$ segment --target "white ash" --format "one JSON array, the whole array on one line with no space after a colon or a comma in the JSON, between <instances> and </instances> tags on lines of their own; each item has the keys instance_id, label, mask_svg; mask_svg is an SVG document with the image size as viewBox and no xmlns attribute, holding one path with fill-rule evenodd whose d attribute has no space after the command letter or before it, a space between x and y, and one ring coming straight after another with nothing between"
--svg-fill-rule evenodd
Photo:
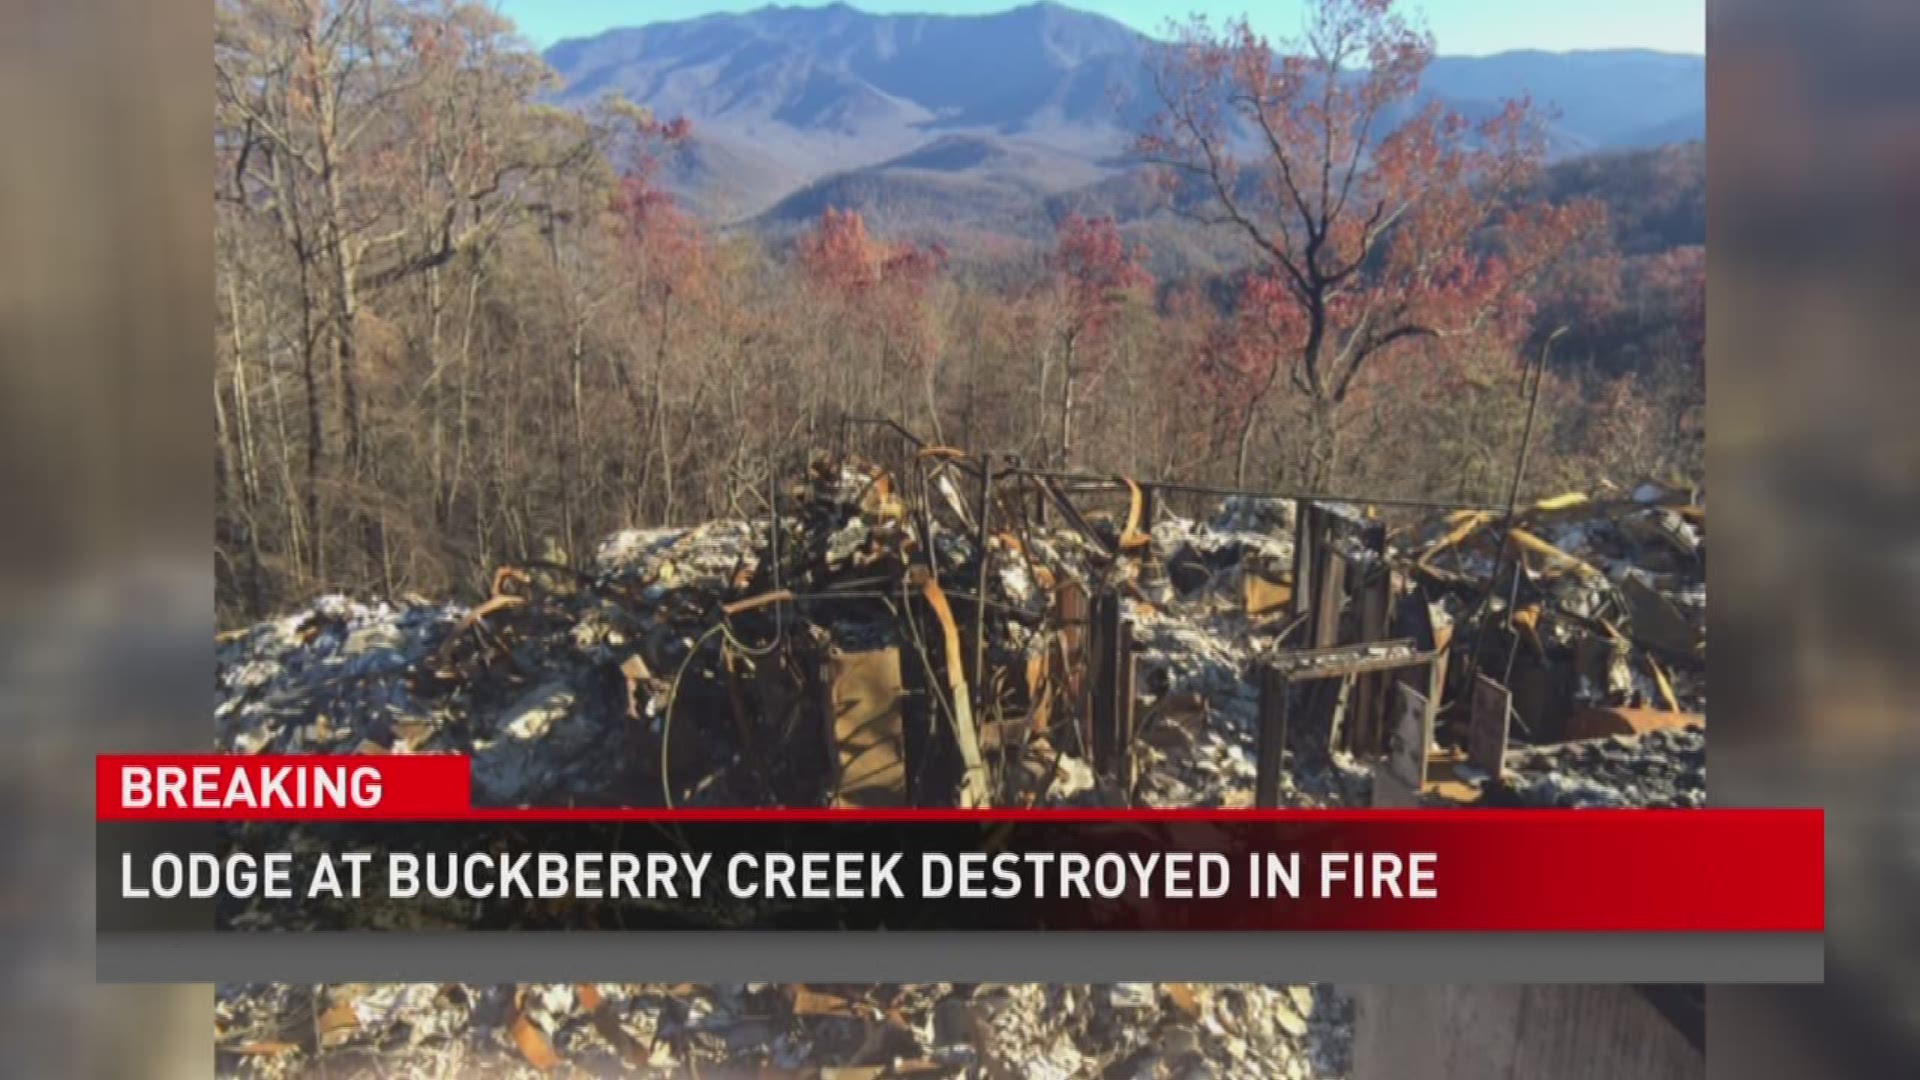
<instances>
[{"instance_id":1,"label":"white ash","mask_svg":"<svg viewBox=\"0 0 1920 1080\"><path fill-rule=\"evenodd\" d=\"M1651 807L1696 808L1706 804L1706 740L1703 726L1685 728L1653 731L1639 736L1619 736L1530 748L1510 753L1505 780L1497 800L1525 806L1576 808L1599 807Z\"/></svg>"}]
</instances>

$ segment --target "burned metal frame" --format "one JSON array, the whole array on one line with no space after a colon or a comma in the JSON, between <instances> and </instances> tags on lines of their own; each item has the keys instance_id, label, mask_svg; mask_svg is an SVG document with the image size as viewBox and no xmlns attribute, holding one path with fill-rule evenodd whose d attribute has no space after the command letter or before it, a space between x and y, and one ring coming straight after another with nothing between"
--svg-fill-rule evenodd
<instances>
[{"instance_id":1,"label":"burned metal frame","mask_svg":"<svg viewBox=\"0 0 1920 1080\"><path fill-rule=\"evenodd\" d=\"M812 454L803 473L769 458L765 517L695 589L655 588L674 566L555 579L511 568L441 647L438 684L452 690L486 669L523 671L510 638L590 611L619 633L593 655L631 723L632 774L658 774L661 799L854 805L1028 805L1090 790L1103 803L1139 798L1140 763L1169 748L1141 731L1135 618L1152 622L1202 609L1160 609L1180 596L1220 615L1225 593L1193 591L1228 564L1184 526L1152 542L1158 517L1185 510L1185 494L1247 499L1221 520L1242 585L1233 677L1259 687L1254 803L1279 805L1291 742L1301 764L1393 757L1400 688L1415 690L1428 732L1447 706L1443 743L1471 742L1480 762L1497 757L1506 716L1535 743L1541 689L1511 678L1513 709L1471 711L1478 673L1446 662L1480 641L1463 611L1436 634L1445 605L1478 596L1495 543L1519 535L1523 515L1464 502L1231 488L1029 467L1016 456L934 445L889 418L845 416L841 451ZM1622 631L1582 605L1598 626L1569 630L1545 581L1600 572L1538 539L1521 547L1531 606L1512 619L1517 644L1553 629L1556 655L1601 639L1617 645L1654 634L1627 615ZM1415 559L1389 529L1391 508L1453 511L1416 524ZM1524 522L1546 521L1589 500L1571 495L1529 508ZM1650 527L1636 516L1608 542L1624 544ZM1684 559L1692 549L1669 529L1658 534ZM1668 635L1685 663L1684 624ZM1581 549L1618 570L1611 549ZM1433 556L1451 548L1454 571L1440 569Z\"/></svg>"},{"instance_id":2,"label":"burned metal frame","mask_svg":"<svg viewBox=\"0 0 1920 1080\"><path fill-rule=\"evenodd\" d=\"M1438 707L1441 650L1421 652L1410 638L1401 640L1285 651L1268 658L1259 668L1260 697L1256 741L1255 807L1264 808L1279 807L1293 691L1301 685L1427 669L1427 709Z\"/></svg>"},{"instance_id":3,"label":"burned metal frame","mask_svg":"<svg viewBox=\"0 0 1920 1080\"><path fill-rule=\"evenodd\" d=\"M1106 569L1144 548L1163 495L1291 501L1298 508L1292 597L1281 641L1303 631L1303 649L1269 655L1253 674L1262 689L1255 805L1276 806L1284 760L1289 701L1296 686L1356 682L1351 709L1324 693L1304 704L1310 716L1327 719L1328 751L1340 740L1357 753L1381 753L1389 740L1385 714L1392 704L1392 674L1426 666L1428 709L1438 709L1445 650L1417 651L1406 641L1385 641L1394 593L1385 560L1384 533L1356 512L1357 507L1512 514L1511 505L1455 500L1233 487L1024 466L1014 454L973 453L934 445L892 418L847 414L840 421L840 452L850 454L852 430L869 429L903 441L911 451L922 529L931 536L934 514L931 485L938 469L957 468L977 481L970 529L978 560L972 598L948 588L946 593L973 603L968 713L982 725L993 708L985 618L989 598L988 553L1000 525L1016 538L1032 527L1043 507L1053 510ZM1085 628L1067 633L1059 617L1076 613L1071 603L1049 611L1044 629L1061 634L1068 671L1058 673L1082 692L1057 699L1078 712L1076 732L1110 791L1130 793L1134 771L1135 662L1119 584L1100 573L1086 583ZM1103 532L1073 498L1103 490L1129 495L1127 523L1114 534ZM1342 712L1354 718L1345 733L1337 730ZM939 574L931 551L925 572Z\"/></svg>"},{"instance_id":4,"label":"burned metal frame","mask_svg":"<svg viewBox=\"0 0 1920 1080\"><path fill-rule=\"evenodd\" d=\"M1313 492L1290 490L1228 487L1159 480L1133 480L1142 488L1160 492L1197 495L1219 498L1241 498L1335 504L1368 505L1394 508L1436 510L1473 510L1496 512L1503 509L1502 505L1470 501ZM1059 482L1116 485L1126 485L1130 480L1116 475L1029 468L1012 470L1022 476Z\"/></svg>"}]
</instances>

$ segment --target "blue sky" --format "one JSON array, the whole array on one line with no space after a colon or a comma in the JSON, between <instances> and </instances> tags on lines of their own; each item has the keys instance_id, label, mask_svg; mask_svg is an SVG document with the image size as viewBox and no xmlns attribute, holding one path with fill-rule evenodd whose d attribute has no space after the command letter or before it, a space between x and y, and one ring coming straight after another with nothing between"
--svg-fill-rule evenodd
<instances>
[{"instance_id":1,"label":"blue sky","mask_svg":"<svg viewBox=\"0 0 1920 1080\"><path fill-rule=\"evenodd\" d=\"M1517 48L1568 49L1638 47L1704 53L1704 0L1414 0L1412 8L1423 11L1443 53L1477 55ZM611 28L686 18L717 11L744 11L765 5L762 0L494 0L540 48L565 38L590 35ZM1240 0L1236 3L1201 0L1089 0L1072 6L1097 11L1148 32L1156 32L1168 19L1196 11L1220 18L1251 10L1257 28L1275 37L1288 37L1298 27L1303 0ZM855 6L872 12L986 13L1016 6L1024 0L854 0Z\"/></svg>"}]
</instances>

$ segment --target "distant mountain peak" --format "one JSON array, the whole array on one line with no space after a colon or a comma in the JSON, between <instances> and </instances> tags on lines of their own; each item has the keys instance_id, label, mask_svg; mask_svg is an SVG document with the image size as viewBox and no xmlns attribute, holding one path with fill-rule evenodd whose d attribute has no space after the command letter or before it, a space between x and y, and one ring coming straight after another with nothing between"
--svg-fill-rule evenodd
<instances>
[{"instance_id":1,"label":"distant mountain peak","mask_svg":"<svg viewBox=\"0 0 1920 1080\"><path fill-rule=\"evenodd\" d=\"M885 194L888 176L911 172L923 195L929 175L952 181L1053 185L1035 170L1075 177L1091 166L1114 178L1126 170L1125 147L1152 108L1144 62L1153 40L1106 15L1046 0L985 14L880 14L841 1L824 6L780 5L621 29L556 43L545 55L564 81L562 102L584 103L614 91L667 115L692 119L700 153L688 153L672 178L677 190L695 206L724 204L726 217L756 213L801 190L843 174L849 190ZM1440 57L1428 70L1421 93L1474 115L1503 98L1528 94L1555 113L1553 143L1562 154L1684 140L1704 135L1704 58L1642 49L1559 52L1520 50L1480 57Z\"/></svg>"}]
</instances>

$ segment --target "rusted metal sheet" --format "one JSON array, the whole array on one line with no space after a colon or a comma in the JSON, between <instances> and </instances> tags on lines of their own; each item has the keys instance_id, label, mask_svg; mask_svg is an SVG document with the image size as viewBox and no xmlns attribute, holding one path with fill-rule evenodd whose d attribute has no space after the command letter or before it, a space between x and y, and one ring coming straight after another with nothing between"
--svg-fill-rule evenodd
<instances>
[{"instance_id":1,"label":"rusted metal sheet","mask_svg":"<svg viewBox=\"0 0 1920 1080\"><path fill-rule=\"evenodd\" d=\"M1497 779L1503 774L1505 757L1508 742L1512 695L1509 690L1483 673L1476 677L1472 692L1468 738L1468 762Z\"/></svg>"},{"instance_id":2,"label":"rusted metal sheet","mask_svg":"<svg viewBox=\"0 0 1920 1080\"><path fill-rule=\"evenodd\" d=\"M1628 605L1631 623L1631 636L1636 642L1674 656L1691 657L1698 655L1703 637L1671 601L1636 578L1628 575L1621 583L1621 595Z\"/></svg>"},{"instance_id":3,"label":"rusted metal sheet","mask_svg":"<svg viewBox=\"0 0 1920 1080\"><path fill-rule=\"evenodd\" d=\"M827 656L823 683L826 689L830 759L836 771L831 805L836 807L865 808L901 806L908 802L905 736L901 704L904 696L900 653L896 647L853 653L834 651Z\"/></svg>"},{"instance_id":4,"label":"rusted metal sheet","mask_svg":"<svg viewBox=\"0 0 1920 1080\"><path fill-rule=\"evenodd\" d=\"M1575 712L1567 722L1565 736L1569 741L1622 735L1631 736L1658 730L1676 729L1694 725L1704 725L1706 719L1702 714L1639 708L1591 708Z\"/></svg>"},{"instance_id":5,"label":"rusted metal sheet","mask_svg":"<svg viewBox=\"0 0 1920 1080\"><path fill-rule=\"evenodd\" d=\"M1249 618L1257 619L1284 609L1291 603L1294 591L1291 585L1250 559L1243 567L1242 579L1242 596L1245 613Z\"/></svg>"},{"instance_id":6,"label":"rusted metal sheet","mask_svg":"<svg viewBox=\"0 0 1920 1080\"><path fill-rule=\"evenodd\" d=\"M964 659L959 632L947 599L936 578L920 570L922 595L934 613L942 631L946 670L955 739L961 757L963 770L960 792L960 803L963 808L990 806L990 788L971 708L971 699L964 671Z\"/></svg>"},{"instance_id":7,"label":"rusted metal sheet","mask_svg":"<svg viewBox=\"0 0 1920 1080\"><path fill-rule=\"evenodd\" d=\"M1406 808L1418 806L1420 792L1409 786L1388 767L1387 762L1384 758L1376 762L1371 774L1372 780L1370 806L1377 808Z\"/></svg>"}]
</instances>

